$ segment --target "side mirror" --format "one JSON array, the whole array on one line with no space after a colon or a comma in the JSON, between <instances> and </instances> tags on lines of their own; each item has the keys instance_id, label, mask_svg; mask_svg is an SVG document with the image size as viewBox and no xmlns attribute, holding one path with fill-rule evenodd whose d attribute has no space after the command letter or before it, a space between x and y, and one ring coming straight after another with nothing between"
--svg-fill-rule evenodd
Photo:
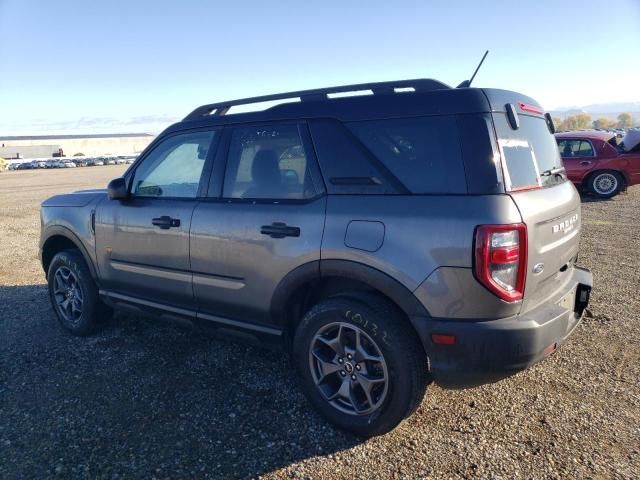
<instances>
[{"instance_id":1,"label":"side mirror","mask_svg":"<svg viewBox=\"0 0 640 480\"><path fill-rule=\"evenodd\" d=\"M111 181L108 185L107 190L108 198L111 200L122 200L127 198L128 194L126 182L124 178L116 178Z\"/></svg>"}]
</instances>

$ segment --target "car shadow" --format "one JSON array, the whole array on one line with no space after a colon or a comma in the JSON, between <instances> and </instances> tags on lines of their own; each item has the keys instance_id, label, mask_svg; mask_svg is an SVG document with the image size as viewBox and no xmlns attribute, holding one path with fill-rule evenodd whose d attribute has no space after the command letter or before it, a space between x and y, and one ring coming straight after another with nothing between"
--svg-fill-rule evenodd
<instances>
[{"instance_id":1,"label":"car shadow","mask_svg":"<svg viewBox=\"0 0 640 480\"><path fill-rule=\"evenodd\" d=\"M616 197L608 198L604 198L598 197L592 194L588 193L581 192L580 194L581 202L584 203L589 203L608 202L614 199Z\"/></svg>"},{"instance_id":2,"label":"car shadow","mask_svg":"<svg viewBox=\"0 0 640 480\"><path fill-rule=\"evenodd\" d=\"M66 333L58 324L48 300L46 285L0 286L0 396L1 440L3 444L4 471L11 477L26 478L50 477L55 474L66 476L206 477L237 478L255 477L312 457L334 454L360 444L363 440L335 429L314 412L297 387L293 367L282 352L265 350L205 336L187 327L158 322L153 319L117 314L95 336L80 338Z\"/></svg>"}]
</instances>

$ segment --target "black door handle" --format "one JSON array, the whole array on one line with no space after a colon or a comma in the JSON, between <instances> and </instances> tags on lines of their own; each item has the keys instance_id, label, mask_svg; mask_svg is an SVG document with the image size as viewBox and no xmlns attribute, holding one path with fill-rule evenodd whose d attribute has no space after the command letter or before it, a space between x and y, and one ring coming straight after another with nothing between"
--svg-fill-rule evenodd
<instances>
[{"instance_id":1,"label":"black door handle","mask_svg":"<svg viewBox=\"0 0 640 480\"><path fill-rule=\"evenodd\" d=\"M284 223L280 222L275 222L270 225L265 225L261 226L261 234L268 235L273 238L283 238L288 236L293 237L300 237L300 228L288 226Z\"/></svg>"},{"instance_id":2,"label":"black door handle","mask_svg":"<svg viewBox=\"0 0 640 480\"><path fill-rule=\"evenodd\" d=\"M585 165L589 165L593 162L589 161L582 161L581 160L580 165L587 166Z\"/></svg>"},{"instance_id":3,"label":"black door handle","mask_svg":"<svg viewBox=\"0 0 640 480\"><path fill-rule=\"evenodd\" d=\"M168 216L162 216L160 217L152 219L152 224L161 228L162 229L168 229L174 227L180 227L180 220L172 218Z\"/></svg>"}]
</instances>

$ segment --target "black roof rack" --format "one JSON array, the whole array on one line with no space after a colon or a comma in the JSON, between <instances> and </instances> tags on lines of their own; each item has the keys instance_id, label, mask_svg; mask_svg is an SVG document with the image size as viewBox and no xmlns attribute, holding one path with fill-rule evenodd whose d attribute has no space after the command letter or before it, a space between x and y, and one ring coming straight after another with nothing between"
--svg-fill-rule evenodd
<instances>
[{"instance_id":1,"label":"black roof rack","mask_svg":"<svg viewBox=\"0 0 640 480\"><path fill-rule=\"evenodd\" d=\"M406 80L358 84L306 90L267 95L209 104L200 106L182 120L187 121L201 119L210 115L218 116L226 114L231 107L264 102L298 98L302 101L325 101L330 99L329 94L370 90L376 95L383 95L396 93L396 89L407 89L412 88L417 92L450 89L451 87L437 80L429 79Z\"/></svg>"}]
</instances>

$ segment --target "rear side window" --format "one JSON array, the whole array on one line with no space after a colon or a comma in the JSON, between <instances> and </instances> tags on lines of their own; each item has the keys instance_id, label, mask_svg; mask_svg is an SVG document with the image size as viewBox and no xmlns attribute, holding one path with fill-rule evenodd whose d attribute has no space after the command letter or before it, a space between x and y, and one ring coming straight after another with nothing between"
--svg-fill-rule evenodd
<instances>
[{"instance_id":1,"label":"rear side window","mask_svg":"<svg viewBox=\"0 0 640 480\"><path fill-rule=\"evenodd\" d=\"M371 152L412 194L433 194L466 193L466 183L461 151L460 136L454 116L435 116L352 122L347 124L354 134Z\"/></svg>"},{"instance_id":2,"label":"rear side window","mask_svg":"<svg viewBox=\"0 0 640 480\"><path fill-rule=\"evenodd\" d=\"M562 157L593 157L594 155L593 147L589 141L580 139L562 139L558 141L558 146Z\"/></svg>"},{"instance_id":3,"label":"rear side window","mask_svg":"<svg viewBox=\"0 0 640 480\"><path fill-rule=\"evenodd\" d=\"M498 144L503 162L505 181L507 190L515 191L554 185L567 180L559 175L550 175L549 171L562 165L555 138L550 132L543 118L520 114L520 129L514 130L510 127L505 114L494 114L494 119L498 136Z\"/></svg>"}]
</instances>

